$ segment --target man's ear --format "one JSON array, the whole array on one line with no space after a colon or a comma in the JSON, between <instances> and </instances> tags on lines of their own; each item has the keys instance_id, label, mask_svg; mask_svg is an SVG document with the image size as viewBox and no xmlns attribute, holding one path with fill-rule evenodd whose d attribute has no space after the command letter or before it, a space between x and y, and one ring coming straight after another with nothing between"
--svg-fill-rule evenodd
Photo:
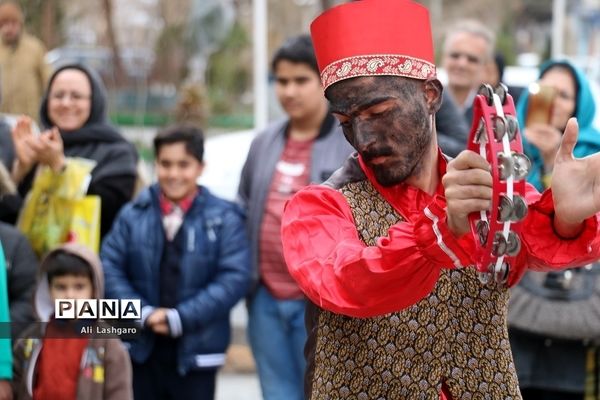
<instances>
[{"instance_id":1,"label":"man's ear","mask_svg":"<svg viewBox=\"0 0 600 400\"><path fill-rule=\"evenodd\" d=\"M426 100L430 114L435 114L439 110L440 106L441 108L443 87L440 81L436 78L429 78L423 82L423 87L426 98Z\"/></svg>"}]
</instances>

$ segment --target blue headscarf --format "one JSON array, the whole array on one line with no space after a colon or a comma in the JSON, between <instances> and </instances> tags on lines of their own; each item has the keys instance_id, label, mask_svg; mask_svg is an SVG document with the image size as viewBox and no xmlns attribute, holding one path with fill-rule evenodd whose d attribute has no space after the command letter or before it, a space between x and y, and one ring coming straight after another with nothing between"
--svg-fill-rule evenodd
<instances>
[{"instance_id":1,"label":"blue headscarf","mask_svg":"<svg viewBox=\"0 0 600 400\"><path fill-rule=\"evenodd\" d=\"M558 61L549 61L543 64L540 68L540 78L550 69L554 67L559 66L566 68L572 75L576 83L576 99L574 115L577 119L579 126L579 134L577 143L574 150L575 157L583 157L594 153L600 151L600 132L593 125L596 108L589 81L581 70L568 61L564 60ZM525 152L532 162L532 169L528 176L528 181L532 184L540 191L545 190L542 183L543 165L543 161L540 153L538 149L527 141L524 135L522 135L524 148ZM528 92L524 91L520 98L516 108L517 116L521 129L524 130L529 96Z\"/></svg>"}]
</instances>

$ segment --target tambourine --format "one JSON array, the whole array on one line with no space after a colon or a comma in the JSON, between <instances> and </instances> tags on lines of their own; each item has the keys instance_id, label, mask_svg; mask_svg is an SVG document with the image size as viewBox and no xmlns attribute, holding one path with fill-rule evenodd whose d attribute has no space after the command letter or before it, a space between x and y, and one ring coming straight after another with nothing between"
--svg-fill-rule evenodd
<instances>
[{"instance_id":1,"label":"tambourine","mask_svg":"<svg viewBox=\"0 0 600 400\"><path fill-rule=\"evenodd\" d=\"M525 179L531 167L530 161L523 153L523 148L513 100L506 87L502 84L494 89L489 85L483 84L473 102L473 121L469 137L467 148L478 153L490 163L493 180L493 192L491 209L469 215L470 227L475 239L476 247L474 258L480 280L485 284L492 282L503 284L507 281L511 266L521 247L520 233L522 221L527 213L527 204L524 198L525 192Z\"/></svg>"}]
</instances>

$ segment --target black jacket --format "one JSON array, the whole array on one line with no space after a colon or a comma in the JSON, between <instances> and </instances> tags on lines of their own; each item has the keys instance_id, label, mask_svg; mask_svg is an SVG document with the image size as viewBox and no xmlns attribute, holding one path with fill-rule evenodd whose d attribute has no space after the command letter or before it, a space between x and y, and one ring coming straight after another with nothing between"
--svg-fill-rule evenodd
<instances>
[{"instance_id":1,"label":"black jacket","mask_svg":"<svg viewBox=\"0 0 600 400\"><path fill-rule=\"evenodd\" d=\"M22 204L22 197L15 191L10 189L11 183L6 181L10 181L10 171L12 167L15 156L14 146L12 140L10 126L4 121L0 119L0 161L1 163L0 168L4 168L4 171L0 171L0 221L12 224L16 222L17 216Z\"/></svg>"},{"instance_id":2,"label":"black jacket","mask_svg":"<svg viewBox=\"0 0 600 400\"><path fill-rule=\"evenodd\" d=\"M466 149L467 142L470 126L467 122L466 117L462 114L449 95L447 91L443 91L442 105L435 116L436 120L436 125L438 144L444 154L454 158L462 151Z\"/></svg>"},{"instance_id":3,"label":"black jacket","mask_svg":"<svg viewBox=\"0 0 600 400\"><path fill-rule=\"evenodd\" d=\"M11 328L11 332L14 339L29 325L35 320L33 308L33 295L36 284L36 278L38 271L38 261L28 241L22 233L12 226L5 223L0 223L0 239L6 260L7 275L8 297L10 310Z\"/></svg>"}]
</instances>

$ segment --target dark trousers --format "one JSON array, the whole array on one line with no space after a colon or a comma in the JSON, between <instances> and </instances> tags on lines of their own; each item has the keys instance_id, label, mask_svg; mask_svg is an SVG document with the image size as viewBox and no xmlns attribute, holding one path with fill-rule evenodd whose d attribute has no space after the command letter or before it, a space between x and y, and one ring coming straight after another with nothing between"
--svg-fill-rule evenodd
<instances>
[{"instance_id":1,"label":"dark trousers","mask_svg":"<svg viewBox=\"0 0 600 400\"><path fill-rule=\"evenodd\" d=\"M177 372L177 350L176 341L172 339L159 338L149 359L143 364L133 363L133 381L134 399L139 400L213 400L215 395L216 370L189 371L184 377Z\"/></svg>"},{"instance_id":2,"label":"dark trousers","mask_svg":"<svg viewBox=\"0 0 600 400\"><path fill-rule=\"evenodd\" d=\"M580 394L565 392L552 391L533 389L521 389L523 400L584 400L584 395Z\"/></svg>"}]
</instances>

